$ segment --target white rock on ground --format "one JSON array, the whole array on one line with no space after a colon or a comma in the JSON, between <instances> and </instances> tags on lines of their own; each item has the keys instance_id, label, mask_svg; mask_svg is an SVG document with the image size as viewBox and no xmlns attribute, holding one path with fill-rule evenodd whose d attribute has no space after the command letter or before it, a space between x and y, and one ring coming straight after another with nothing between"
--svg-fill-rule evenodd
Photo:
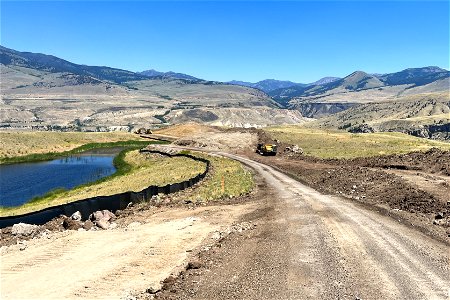
<instances>
[{"instance_id":1,"label":"white rock on ground","mask_svg":"<svg viewBox=\"0 0 450 300\"><path fill-rule=\"evenodd\" d=\"M31 235L37 231L38 230L38 226L37 225L22 223L17 223L19 224L14 224L11 231L13 235Z\"/></svg>"}]
</instances>

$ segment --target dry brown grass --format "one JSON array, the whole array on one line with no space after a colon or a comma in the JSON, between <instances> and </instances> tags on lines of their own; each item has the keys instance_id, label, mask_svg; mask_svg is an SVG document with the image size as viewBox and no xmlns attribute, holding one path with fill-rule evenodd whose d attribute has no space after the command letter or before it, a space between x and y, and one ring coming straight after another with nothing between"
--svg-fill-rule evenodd
<instances>
[{"instance_id":1,"label":"dry brown grass","mask_svg":"<svg viewBox=\"0 0 450 300\"><path fill-rule=\"evenodd\" d=\"M23 156L29 154L55 152L61 152L73 149L87 143L99 143L134 140L142 140L139 136L130 133L116 132L107 132L103 133L91 132L19 132L0 132L0 157L6 157Z\"/></svg>"},{"instance_id":2,"label":"dry brown grass","mask_svg":"<svg viewBox=\"0 0 450 300\"><path fill-rule=\"evenodd\" d=\"M414 151L424 151L433 147L437 147L446 150L450 150L450 143L419 138L405 134L392 132L380 133L374 133L354 134L344 131L311 129L298 126L279 126L265 129L272 137L286 143L295 144L302 148L307 155L323 158L347 158L362 157L400 153L406 153Z\"/></svg>"}]
</instances>

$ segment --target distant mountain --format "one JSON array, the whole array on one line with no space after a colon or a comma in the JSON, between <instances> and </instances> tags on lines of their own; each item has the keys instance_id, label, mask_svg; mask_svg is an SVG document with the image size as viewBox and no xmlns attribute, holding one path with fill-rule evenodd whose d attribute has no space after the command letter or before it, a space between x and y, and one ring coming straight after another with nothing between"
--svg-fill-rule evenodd
<instances>
[{"instance_id":1,"label":"distant mountain","mask_svg":"<svg viewBox=\"0 0 450 300\"><path fill-rule=\"evenodd\" d=\"M393 85L412 84L415 86L419 86L423 85L428 84L437 80L449 77L450 72L444 69L433 66L428 67L418 68L410 68L396 73L386 74L379 76L380 80L384 82L387 85Z\"/></svg>"},{"instance_id":2,"label":"distant mountain","mask_svg":"<svg viewBox=\"0 0 450 300\"><path fill-rule=\"evenodd\" d=\"M254 83L242 81L238 81L234 80L226 83L237 85L245 86L259 89L267 93L269 93L275 90L287 89L288 90L292 89L295 90L299 90L306 86L324 84L328 83L333 82L340 79L339 77L324 77L315 82L307 84L301 83L297 83L290 81L283 81L272 79L268 79L264 80Z\"/></svg>"},{"instance_id":3,"label":"distant mountain","mask_svg":"<svg viewBox=\"0 0 450 300\"><path fill-rule=\"evenodd\" d=\"M83 76L90 76L100 80L110 81L116 83L122 83L127 81L131 81L148 79L149 77L129 71L107 67L99 66L89 66L72 63L54 56L37 53L21 52L0 46L0 63L7 66L11 65L39 70L54 73L61 73L65 72Z\"/></svg>"},{"instance_id":4,"label":"distant mountain","mask_svg":"<svg viewBox=\"0 0 450 300\"><path fill-rule=\"evenodd\" d=\"M307 85L319 85L333 82L338 80L342 78L339 77L326 77L319 79L319 80L309 84Z\"/></svg>"},{"instance_id":5,"label":"distant mountain","mask_svg":"<svg viewBox=\"0 0 450 300\"><path fill-rule=\"evenodd\" d=\"M329 95L378 89L383 90L396 86L406 85L396 89L396 93L409 89L415 88L438 82L442 80L450 77L450 71L436 67L425 67L423 68L413 68L394 73L378 75L379 74L369 74L362 71L356 71L341 79L325 80L320 80L312 85L304 86L295 86L286 88L282 88L270 91L268 94L278 102L284 104L295 98L307 98L309 97L322 98ZM440 89L443 84L436 84Z\"/></svg>"},{"instance_id":6,"label":"distant mountain","mask_svg":"<svg viewBox=\"0 0 450 300\"><path fill-rule=\"evenodd\" d=\"M254 83L234 80L226 83L237 85L238 85L250 87L259 89L267 93L274 90L284 88L288 88L294 86L305 86L305 84L292 82L290 81L283 81L272 79L267 79Z\"/></svg>"},{"instance_id":7,"label":"distant mountain","mask_svg":"<svg viewBox=\"0 0 450 300\"><path fill-rule=\"evenodd\" d=\"M199 80L203 80L193 76L181 73L171 72L173 71L166 72L162 72L151 69L152 70L147 70L137 73L143 75L150 77L167 78L181 79L198 81Z\"/></svg>"}]
</instances>

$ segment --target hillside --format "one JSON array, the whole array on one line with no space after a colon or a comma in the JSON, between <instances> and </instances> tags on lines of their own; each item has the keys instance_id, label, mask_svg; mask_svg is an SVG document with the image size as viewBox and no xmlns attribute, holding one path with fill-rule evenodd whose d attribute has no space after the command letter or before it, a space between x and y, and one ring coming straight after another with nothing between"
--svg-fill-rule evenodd
<instances>
[{"instance_id":1,"label":"hillside","mask_svg":"<svg viewBox=\"0 0 450 300\"><path fill-rule=\"evenodd\" d=\"M436 67L425 67L423 68L413 68L404 70L399 72L381 75L373 75L360 71L354 72L344 78L328 82L300 87L298 86L274 90L269 93L270 96L279 101L287 102L292 99L298 101L314 101L321 99L320 101L326 101L330 98L337 97L351 93L354 98L359 98L351 92L371 91L369 92L384 91L392 96L400 94L406 91L438 82L448 80L450 76L450 72L446 70ZM441 90L445 87L441 87Z\"/></svg>"},{"instance_id":2,"label":"hillside","mask_svg":"<svg viewBox=\"0 0 450 300\"><path fill-rule=\"evenodd\" d=\"M164 116L172 111L182 109L187 112L200 107L206 107L217 110L233 107L275 110L279 106L263 92L257 89L197 79L174 78L178 73L169 72L151 77L123 70L104 67L94 67L75 64L53 56L24 52L20 52L2 47L0 51L1 62L0 67L1 79L0 128L9 129L107 131L130 131L140 127L152 127L168 123ZM249 119L250 124L258 121ZM259 121L267 122L259 117Z\"/></svg>"},{"instance_id":3,"label":"hillside","mask_svg":"<svg viewBox=\"0 0 450 300\"><path fill-rule=\"evenodd\" d=\"M173 72L172 71L166 72L162 72L153 69L149 70L146 70L138 73L149 77L167 78L182 79L197 81L201 81L202 79L197 78L193 76L181 73Z\"/></svg>"},{"instance_id":4,"label":"hillside","mask_svg":"<svg viewBox=\"0 0 450 300\"><path fill-rule=\"evenodd\" d=\"M305 84L292 82L290 81L283 81L272 79L267 79L255 83L240 81L232 80L234 81L227 82L230 84L244 86L255 88L256 88L265 92L268 93L274 90L288 88L294 86L305 86Z\"/></svg>"},{"instance_id":5,"label":"hillside","mask_svg":"<svg viewBox=\"0 0 450 300\"><path fill-rule=\"evenodd\" d=\"M401 132L421 137L444 140L450 140L450 97L448 93L433 93L402 97L394 101L390 101L357 105L339 113L327 117L308 124L311 127L344 129L351 132Z\"/></svg>"},{"instance_id":6,"label":"hillside","mask_svg":"<svg viewBox=\"0 0 450 300\"><path fill-rule=\"evenodd\" d=\"M390 101L396 100L400 97L405 96L448 91L450 87L450 72L436 67L426 67L424 68L407 69L403 71L395 73L380 75L372 75L361 71L357 71L341 79L323 84L300 87L296 86L285 89L274 90L268 94L281 105L290 109L299 110L304 116L309 117L318 118L342 111L357 104Z\"/></svg>"}]
</instances>

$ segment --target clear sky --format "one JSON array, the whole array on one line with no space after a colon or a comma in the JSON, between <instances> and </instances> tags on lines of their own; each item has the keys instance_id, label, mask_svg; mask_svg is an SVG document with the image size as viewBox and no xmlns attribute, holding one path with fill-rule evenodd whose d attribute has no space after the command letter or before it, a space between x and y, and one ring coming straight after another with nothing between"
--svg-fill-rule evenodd
<instances>
[{"instance_id":1,"label":"clear sky","mask_svg":"<svg viewBox=\"0 0 450 300\"><path fill-rule=\"evenodd\" d=\"M103 65L135 71L154 69L161 71L176 71L211 80L228 81L233 79L253 82L269 78L307 83L325 76L345 76L357 69L372 73L385 73L399 71L409 67L419 67L433 65L449 69L449 1L324 1L320 2L294 1L283 2L275 1L168 1L164 2L152 1L51 1L1 1L1 45L17 50L50 54L76 63L91 65Z\"/></svg>"}]
</instances>

